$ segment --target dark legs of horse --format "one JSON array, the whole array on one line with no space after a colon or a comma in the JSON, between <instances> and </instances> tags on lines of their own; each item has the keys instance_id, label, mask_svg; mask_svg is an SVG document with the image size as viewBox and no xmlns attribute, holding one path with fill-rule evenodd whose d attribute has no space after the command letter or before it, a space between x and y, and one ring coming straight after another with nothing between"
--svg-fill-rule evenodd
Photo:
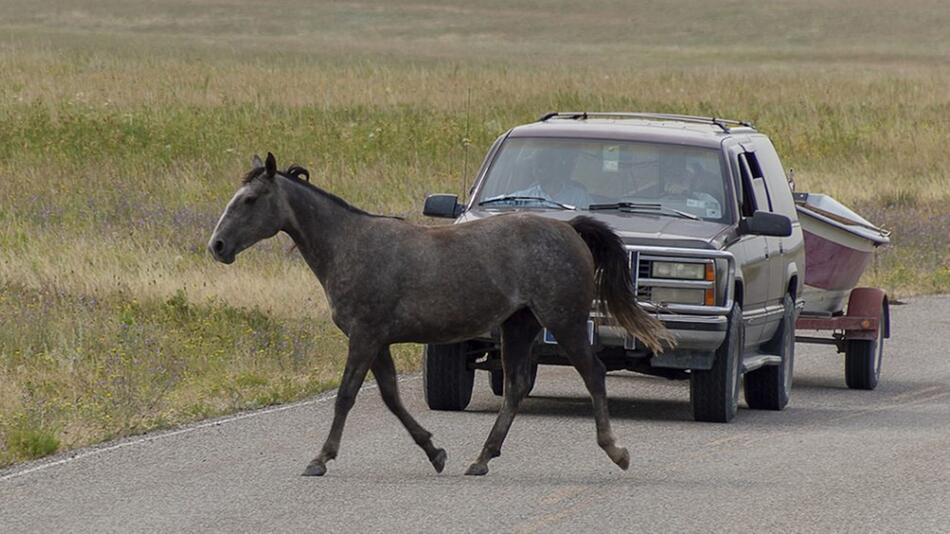
<instances>
[{"instance_id":1,"label":"dark legs of horse","mask_svg":"<svg viewBox=\"0 0 950 534\"><path fill-rule=\"evenodd\" d=\"M467 475L485 475L488 471L488 463L491 459L500 455L501 447L516 414L520 403L527 394L530 386L530 346L541 328L530 310L524 309L515 313L502 324L502 361L505 381L503 405L479 456L466 472Z\"/></svg>"},{"instance_id":2,"label":"dark legs of horse","mask_svg":"<svg viewBox=\"0 0 950 534\"><path fill-rule=\"evenodd\" d=\"M616 445L616 440L610 425L605 388L606 369L599 358L594 357L590 346L585 322L578 321L553 330L554 336L566 353L570 361L581 376L592 398L598 444L607 454L614 463L624 470L628 469L630 459L627 449Z\"/></svg>"},{"instance_id":3,"label":"dark legs of horse","mask_svg":"<svg viewBox=\"0 0 950 534\"><path fill-rule=\"evenodd\" d=\"M440 473L443 471L446 459L446 453L443 449L435 447L432 442L432 434L422 427L408 412L403 405L399 396L396 378L396 371L389 348L385 347L378 355L371 368L377 382L383 401L389 409L400 421L407 430L417 445L423 449L436 471Z\"/></svg>"},{"instance_id":4,"label":"dark legs of horse","mask_svg":"<svg viewBox=\"0 0 950 534\"><path fill-rule=\"evenodd\" d=\"M351 336L347 361L336 399L334 417L329 434L318 456L310 462L303 474L307 476L321 476L326 473L326 463L337 457L340 441L346 418L355 401L356 396L370 367L377 356L379 348L376 344L367 342Z\"/></svg>"}]
</instances>

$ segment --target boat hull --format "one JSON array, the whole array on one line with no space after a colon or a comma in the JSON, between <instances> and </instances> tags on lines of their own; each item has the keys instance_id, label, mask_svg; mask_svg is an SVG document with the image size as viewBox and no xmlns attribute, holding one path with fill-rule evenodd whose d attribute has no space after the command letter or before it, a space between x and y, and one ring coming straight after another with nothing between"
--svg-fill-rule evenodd
<instances>
[{"instance_id":1,"label":"boat hull","mask_svg":"<svg viewBox=\"0 0 950 534\"><path fill-rule=\"evenodd\" d=\"M804 311L811 313L835 313L843 310L851 290L855 287L872 259L873 251L856 249L803 228L806 261L804 297L805 304Z\"/></svg>"},{"instance_id":2,"label":"boat hull","mask_svg":"<svg viewBox=\"0 0 950 534\"><path fill-rule=\"evenodd\" d=\"M804 312L809 313L833 314L843 311L851 291L856 285L872 260L876 248L889 242L886 232L875 227L855 213L830 197L805 193L796 195L797 210L802 227L805 247L805 267Z\"/></svg>"}]
</instances>

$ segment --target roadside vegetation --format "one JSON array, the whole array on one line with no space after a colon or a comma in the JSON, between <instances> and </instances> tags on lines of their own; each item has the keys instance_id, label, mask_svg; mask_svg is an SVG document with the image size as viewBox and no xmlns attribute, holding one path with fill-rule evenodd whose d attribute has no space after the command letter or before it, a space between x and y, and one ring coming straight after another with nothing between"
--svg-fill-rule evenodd
<instances>
[{"instance_id":1,"label":"roadside vegetation","mask_svg":"<svg viewBox=\"0 0 950 534\"><path fill-rule=\"evenodd\" d=\"M15 0L0 16L0 359L0 466L107 439L245 409L298 399L333 386L342 366L346 342L332 324L319 285L283 236L250 250L229 268L212 262L204 248L210 231L254 152L274 151L280 163L308 165L315 183L368 210L418 219L425 193L462 191L495 136L548 110L644 110L715 115L751 120L775 140L787 166L794 169L799 190L829 193L893 232L893 246L881 253L864 282L886 288L895 298L950 290L950 157L947 118L950 114L950 9L938 2L834 4L802 1L773 5L646 2L638 8L613 3L575 14L576 4L521 6L519 2L333 3L281 0L275 4L113 1ZM396 352L401 370L416 368L419 349L407 345Z\"/></svg>"}]
</instances>

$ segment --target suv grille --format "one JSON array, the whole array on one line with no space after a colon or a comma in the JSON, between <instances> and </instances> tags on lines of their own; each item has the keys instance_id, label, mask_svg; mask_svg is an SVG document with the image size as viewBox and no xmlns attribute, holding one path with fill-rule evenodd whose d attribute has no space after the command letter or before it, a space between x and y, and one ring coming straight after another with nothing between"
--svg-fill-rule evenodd
<instances>
[{"instance_id":1,"label":"suv grille","mask_svg":"<svg viewBox=\"0 0 950 534\"><path fill-rule=\"evenodd\" d=\"M651 300L652 294L652 289L650 286L646 286L636 283L641 279L648 278L651 276L652 266L652 260L639 259L636 269L636 274L634 282L637 292L637 299L647 301ZM634 260L636 261L639 255L634 255Z\"/></svg>"},{"instance_id":2,"label":"suv grille","mask_svg":"<svg viewBox=\"0 0 950 534\"><path fill-rule=\"evenodd\" d=\"M662 313L707 315L728 313L733 305L731 288L735 279L735 258L730 252L706 249L627 245L632 282L635 288L637 300L650 312ZM692 264L692 267L668 265L657 266L658 263ZM703 275L694 267L704 265Z\"/></svg>"}]
</instances>

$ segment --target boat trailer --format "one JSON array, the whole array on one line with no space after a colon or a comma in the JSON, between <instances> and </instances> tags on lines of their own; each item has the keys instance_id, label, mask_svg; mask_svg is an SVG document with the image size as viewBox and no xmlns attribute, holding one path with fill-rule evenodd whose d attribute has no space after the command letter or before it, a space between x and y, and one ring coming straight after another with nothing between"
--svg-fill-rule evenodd
<instances>
[{"instance_id":1,"label":"boat trailer","mask_svg":"<svg viewBox=\"0 0 950 534\"><path fill-rule=\"evenodd\" d=\"M868 265L877 248L889 243L889 232L873 225L829 196L795 192L796 206L802 225L805 243L805 290L799 302L800 313L796 321L796 342L834 345L839 353L845 353L845 377L848 388L872 390L878 385L885 339L890 337L889 300L884 290L878 288L854 287ZM802 331L830 334L826 335L805 335Z\"/></svg>"}]
</instances>

